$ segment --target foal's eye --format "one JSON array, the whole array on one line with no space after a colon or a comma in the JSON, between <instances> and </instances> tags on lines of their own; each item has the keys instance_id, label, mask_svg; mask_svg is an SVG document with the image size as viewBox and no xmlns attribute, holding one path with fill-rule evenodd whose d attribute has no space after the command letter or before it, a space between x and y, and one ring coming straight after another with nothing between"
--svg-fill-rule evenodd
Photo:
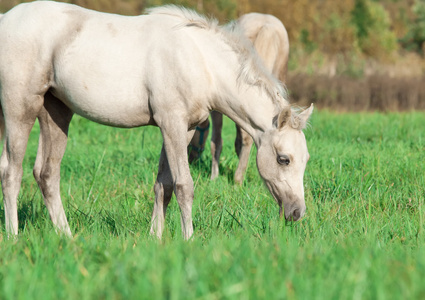
<instances>
[{"instance_id":1,"label":"foal's eye","mask_svg":"<svg viewBox=\"0 0 425 300\"><path fill-rule=\"evenodd\" d=\"M285 166L289 165L290 161L289 157L286 155L279 155L277 158L277 162L282 165L287 165Z\"/></svg>"}]
</instances>

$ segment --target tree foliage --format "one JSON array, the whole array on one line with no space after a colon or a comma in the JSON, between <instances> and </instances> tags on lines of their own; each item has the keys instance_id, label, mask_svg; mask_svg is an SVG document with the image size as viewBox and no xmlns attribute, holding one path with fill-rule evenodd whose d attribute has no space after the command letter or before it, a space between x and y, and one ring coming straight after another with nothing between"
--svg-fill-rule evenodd
<instances>
[{"instance_id":1,"label":"tree foliage","mask_svg":"<svg viewBox=\"0 0 425 300\"><path fill-rule=\"evenodd\" d=\"M401 41L401 42L405 48L411 50L419 52L425 55L425 2L417 0L412 8L413 13L414 11L415 18L410 29Z\"/></svg>"},{"instance_id":2,"label":"tree foliage","mask_svg":"<svg viewBox=\"0 0 425 300\"><path fill-rule=\"evenodd\" d=\"M355 26L359 45L363 53L364 53L368 56L377 57L384 56L389 53L390 53L396 49L396 37L394 33L391 29L390 19L388 13L380 3L375 2L368 0L357 0L351 14L352 16L352 21Z\"/></svg>"}]
</instances>

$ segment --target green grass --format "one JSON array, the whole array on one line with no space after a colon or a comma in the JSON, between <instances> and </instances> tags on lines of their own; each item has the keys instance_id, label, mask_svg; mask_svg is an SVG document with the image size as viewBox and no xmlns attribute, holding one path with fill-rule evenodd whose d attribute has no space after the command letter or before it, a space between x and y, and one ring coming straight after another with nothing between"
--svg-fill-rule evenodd
<instances>
[{"instance_id":1,"label":"green grass","mask_svg":"<svg viewBox=\"0 0 425 300\"><path fill-rule=\"evenodd\" d=\"M234 125L226 118L224 126L225 142L220 166L221 176L216 181L210 182L210 154L205 152L203 161L191 167L196 188L193 214L195 230L192 242L184 242L181 236L179 208L174 199L170 205L164 237L161 242L148 235L154 196L153 188L162 138L157 128L150 127L128 130L110 128L94 124L77 117L72 122L67 150L62 165L62 197L74 238L69 240L56 235L32 175L37 143L37 127L32 133L25 160L24 178L19 198L20 236L15 240L7 239L3 228L0 237L0 299L295 299L425 299L425 257L424 214L425 160L424 113L397 113L338 114L316 110L306 133L311 158L305 175L307 214L300 222L288 224L279 219L277 206L261 182L252 155L243 187L233 185L233 173L238 161L233 149ZM0 211L1 224L4 229L4 212Z\"/></svg>"}]
</instances>

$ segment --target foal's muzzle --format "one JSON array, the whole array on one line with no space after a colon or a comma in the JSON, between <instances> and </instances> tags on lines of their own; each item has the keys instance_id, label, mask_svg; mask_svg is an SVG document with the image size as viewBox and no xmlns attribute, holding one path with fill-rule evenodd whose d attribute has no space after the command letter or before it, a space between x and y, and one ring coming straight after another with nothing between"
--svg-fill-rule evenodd
<instances>
[{"instance_id":1,"label":"foal's muzzle","mask_svg":"<svg viewBox=\"0 0 425 300\"><path fill-rule=\"evenodd\" d=\"M285 209L285 219L288 221L297 221L301 219L304 215L306 209L304 205L303 207L289 207L289 209Z\"/></svg>"}]
</instances>

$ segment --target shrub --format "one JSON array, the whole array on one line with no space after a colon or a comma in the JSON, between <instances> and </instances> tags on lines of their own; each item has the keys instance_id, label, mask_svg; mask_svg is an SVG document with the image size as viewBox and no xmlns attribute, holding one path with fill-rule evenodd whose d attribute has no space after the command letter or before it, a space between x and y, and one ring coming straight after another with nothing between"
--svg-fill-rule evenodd
<instances>
[{"instance_id":1,"label":"shrub","mask_svg":"<svg viewBox=\"0 0 425 300\"><path fill-rule=\"evenodd\" d=\"M339 76L331 77L324 75L295 74L288 77L287 85L290 93L290 101L302 106L307 106L312 103L321 108L327 108L335 110L352 111L379 110L377 111L395 111L400 110L405 111L417 109L420 110L425 110L425 87L423 84L425 77L409 77L393 78L386 75L376 74L356 79L345 76Z\"/></svg>"}]
</instances>

